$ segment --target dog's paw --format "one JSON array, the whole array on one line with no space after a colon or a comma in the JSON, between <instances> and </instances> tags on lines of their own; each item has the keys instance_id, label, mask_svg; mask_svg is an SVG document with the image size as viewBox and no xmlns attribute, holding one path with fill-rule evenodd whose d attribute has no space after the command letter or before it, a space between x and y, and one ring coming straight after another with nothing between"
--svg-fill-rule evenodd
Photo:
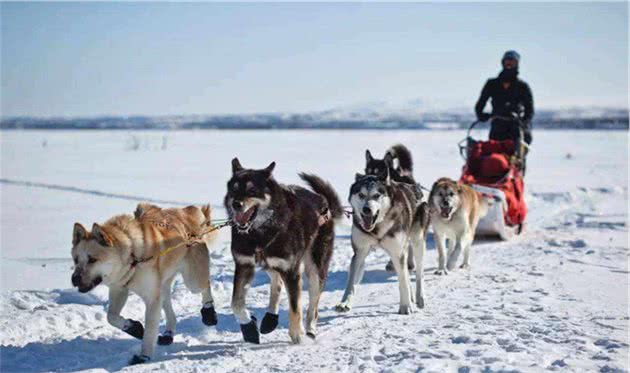
<instances>
[{"instance_id":1,"label":"dog's paw","mask_svg":"<svg viewBox=\"0 0 630 373\"><path fill-rule=\"evenodd\" d=\"M343 313L348 312L352 309L351 308L350 304L346 303L340 303L335 306L335 311Z\"/></svg>"},{"instance_id":2,"label":"dog's paw","mask_svg":"<svg viewBox=\"0 0 630 373\"><path fill-rule=\"evenodd\" d=\"M138 321L130 319L127 319L124 325L122 330L128 334L138 339L143 339L144 329L142 323Z\"/></svg>"},{"instance_id":3,"label":"dog's paw","mask_svg":"<svg viewBox=\"0 0 630 373\"><path fill-rule=\"evenodd\" d=\"M213 306L211 304L207 306L205 305L204 305L201 310L202 323L208 326L212 326L217 325L218 321L217 314Z\"/></svg>"},{"instance_id":4,"label":"dog's paw","mask_svg":"<svg viewBox=\"0 0 630 373\"><path fill-rule=\"evenodd\" d=\"M172 332L167 330L162 335L158 336L158 342L157 340L158 345L171 345L173 342L173 334Z\"/></svg>"},{"instance_id":5,"label":"dog's paw","mask_svg":"<svg viewBox=\"0 0 630 373\"><path fill-rule=\"evenodd\" d=\"M448 271L445 269L439 269L435 271L434 274L439 275L448 275Z\"/></svg>"},{"instance_id":6,"label":"dog's paw","mask_svg":"<svg viewBox=\"0 0 630 373\"><path fill-rule=\"evenodd\" d=\"M411 314L415 312L415 309L413 304L409 304L407 305L400 305L398 313L402 315L407 315Z\"/></svg>"},{"instance_id":7,"label":"dog's paw","mask_svg":"<svg viewBox=\"0 0 630 373\"><path fill-rule=\"evenodd\" d=\"M420 296L417 296L416 302L415 302L418 309L423 309L425 304L424 302L424 298Z\"/></svg>"},{"instance_id":8,"label":"dog's paw","mask_svg":"<svg viewBox=\"0 0 630 373\"><path fill-rule=\"evenodd\" d=\"M133 365L142 364L147 362L151 360L149 356L143 355L133 355L133 356L129 361L129 365Z\"/></svg>"},{"instance_id":9,"label":"dog's paw","mask_svg":"<svg viewBox=\"0 0 630 373\"><path fill-rule=\"evenodd\" d=\"M469 269L470 267L470 265L466 263L464 263L458 268L463 269Z\"/></svg>"},{"instance_id":10,"label":"dog's paw","mask_svg":"<svg viewBox=\"0 0 630 373\"><path fill-rule=\"evenodd\" d=\"M266 334L270 333L275 330L278 325L278 315L273 313L267 312L263 318L261 323L260 330L261 334Z\"/></svg>"},{"instance_id":11,"label":"dog's paw","mask_svg":"<svg viewBox=\"0 0 630 373\"><path fill-rule=\"evenodd\" d=\"M260 334L256 323L257 319L252 315L252 319L249 323L240 325L241 330L244 340L248 342L256 344L260 344Z\"/></svg>"},{"instance_id":12,"label":"dog's paw","mask_svg":"<svg viewBox=\"0 0 630 373\"><path fill-rule=\"evenodd\" d=\"M302 335L299 333L294 333L296 334L289 333L289 334L291 341L292 344L301 344L302 340Z\"/></svg>"},{"instance_id":13,"label":"dog's paw","mask_svg":"<svg viewBox=\"0 0 630 373\"><path fill-rule=\"evenodd\" d=\"M316 338L316 333L313 331L308 331L305 335L313 340L317 339Z\"/></svg>"}]
</instances>

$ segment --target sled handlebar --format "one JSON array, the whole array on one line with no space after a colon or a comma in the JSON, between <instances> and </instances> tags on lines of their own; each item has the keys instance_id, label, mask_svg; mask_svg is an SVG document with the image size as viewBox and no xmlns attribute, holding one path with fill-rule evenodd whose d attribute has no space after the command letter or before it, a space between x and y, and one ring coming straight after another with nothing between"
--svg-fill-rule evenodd
<instances>
[{"instance_id":1,"label":"sled handlebar","mask_svg":"<svg viewBox=\"0 0 630 373\"><path fill-rule=\"evenodd\" d=\"M460 141L458 144L460 150L460 154L465 161L467 158L467 154L470 142L474 140L471 135L471 131L480 123L484 123L488 121L496 119L508 121L514 121L518 123L519 134L519 138L518 142L520 146L517 146L519 158L525 153L529 152L529 146L524 140L524 134L523 129L524 125L521 119L517 117L513 116L507 116L493 115L485 121L477 120L472 123L468 128L466 138Z\"/></svg>"}]
</instances>

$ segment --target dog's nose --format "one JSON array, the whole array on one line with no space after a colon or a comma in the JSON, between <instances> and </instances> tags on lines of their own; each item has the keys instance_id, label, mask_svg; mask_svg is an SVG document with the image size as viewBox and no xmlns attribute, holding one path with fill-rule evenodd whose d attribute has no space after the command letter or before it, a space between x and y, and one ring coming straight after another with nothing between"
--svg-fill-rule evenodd
<instances>
[{"instance_id":1,"label":"dog's nose","mask_svg":"<svg viewBox=\"0 0 630 373\"><path fill-rule=\"evenodd\" d=\"M371 215L372 211L369 207L365 206L362 209L362 213L365 215Z\"/></svg>"},{"instance_id":2,"label":"dog's nose","mask_svg":"<svg viewBox=\"0 0 630 373\"><path fill-rule=\"evenodd\" d=\"M77 273L73 273L71 280L73 286L77 287L80 285L81 279L80 275Z\"/></svg>"},{"instance_id":3,"label":"dog's nose","mask_svg":"<svg viewBox=\"0 0 630 373\"><path fill-rule=\"evenodd\" d=\"M232 207L236 210L242 209L243 203L242 201L234 200L232 203Z\"/></svg>"}]
</instances>

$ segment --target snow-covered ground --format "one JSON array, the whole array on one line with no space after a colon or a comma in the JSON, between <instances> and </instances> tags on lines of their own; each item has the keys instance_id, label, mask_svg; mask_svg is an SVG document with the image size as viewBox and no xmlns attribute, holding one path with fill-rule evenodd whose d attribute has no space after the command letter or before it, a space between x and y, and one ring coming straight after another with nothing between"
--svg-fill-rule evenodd
<instances>
[{"instance_id":1,"label":"snow-covered ground","mask_svg":"<svg viewBox=\"0 0 630 373\"><path fill-rule=\"evenodd\" d=\"M534 149L528 161L527 198L530 210L527 233L509 242L487 241L474 244L471 270L454 271L446 277L433 275L437 256L431 239L425 264L427 293L426 308L410 316L397 315L398 293L395 275L383 271L387 258L383 251L372 252L351 313L339 314L333 310L345 287L351 253L348 221L339 226L326 292L322 296L318 339L298 346L289 345L286 296L282 298L279 329L262 337L262 345L243 344L238 325L229 310L233 271L227 231L223 231L211 251L213 288L219 313L218 327L206 328L199 319L199 299L176 282L173 299L179 329L172 346L158 347L153 363L126 368L127 358L139 351L140 343L109 325L106 320L107 292L103 286L84 296L70 288L71 261L70 254L72 223L102 222L114 214L134 211L137 197L161 201L212 203L217 217L225 216L221 204L232 158L237 155L245 166L260 167L277 160L276 178L284 183L298 182L297 171L312 171L331 181L344 201L355 172L362 169L366 147L378 155L395 142L404 142L415 154L415 178L428 187L438 176L458 177L462 163L455 143L465 135L460 131L241 131L155 132L91 131L0 131L1 163L1 221L0 370L24 372L96 370L119 371L297 371L455 371L544 370L599 371L628 370L628 132L535 132ZM265 311L269 292L267 275L258 273L248 295L248 307L260 318ZM138 297L132 295L122 315L142 320L143 306Z\"/></svg>"}]
</instances>

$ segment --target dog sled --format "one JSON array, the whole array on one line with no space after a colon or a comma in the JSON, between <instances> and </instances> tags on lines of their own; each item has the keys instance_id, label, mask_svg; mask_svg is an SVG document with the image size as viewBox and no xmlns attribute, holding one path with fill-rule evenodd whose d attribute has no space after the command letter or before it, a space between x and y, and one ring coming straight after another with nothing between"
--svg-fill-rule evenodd
<instances>
[{"instance_id":1,"label":"dog sled","mask_svg":"<svg viewBox=\"0 0 630 373\"><path fill-rule=\"evenodd\" d=\"M462 171L460 182L469 185L484 197L490 200L488 212L480 221L477 227L476 235L483 236L497 236L504 240L507 240L523 231L527 212L527 208L524 197L524 187L525 157L528 151L528 144L524 142L522 128L515 140L476 140L470 132L481 122L476 120L468 129L466 138L459 143L460 153L465 161ZM494 118L509 120L519 120L516 118ZM519 129L523 127L519 125Z\"/></svg>"}]
</instances>

